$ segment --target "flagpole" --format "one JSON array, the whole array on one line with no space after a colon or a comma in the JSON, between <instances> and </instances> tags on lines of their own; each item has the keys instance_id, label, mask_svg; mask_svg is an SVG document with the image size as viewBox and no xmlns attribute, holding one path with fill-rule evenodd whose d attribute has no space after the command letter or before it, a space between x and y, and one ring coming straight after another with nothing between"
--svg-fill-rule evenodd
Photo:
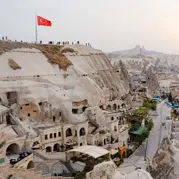
<instances>
[{"instance_id":1,"label":"flagpole","mask_svg":"<svg viewBox=\"0 0 179 179\"><path fill-rule=\"evenodd\" d=\"M38 39L37 38L37 14L35 14L35 30L36 42L36 44Z\"/></svg>"}]
</instances>

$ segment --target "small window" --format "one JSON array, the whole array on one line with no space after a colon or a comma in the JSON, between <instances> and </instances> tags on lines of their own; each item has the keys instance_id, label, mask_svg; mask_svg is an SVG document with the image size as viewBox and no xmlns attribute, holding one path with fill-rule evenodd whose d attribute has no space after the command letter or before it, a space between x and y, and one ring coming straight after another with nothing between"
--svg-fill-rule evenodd
<instances>
[{"instance_id":1,"label":"small window","mask_svg":"<svg viewBox=\"0 0 179 179\"><path fill-rule=\"evenodd\" d=\"M49 139L48 138L48 135L45 135L45 140Z\"/></svg>"},{"instance_id":2,"label":"small window","mask_svg":"<svg viewBox=\"0 0 179 179\"><path fill-rule=\"evenodd\" d=\"M61 137L61 132L58 132L58 137Z\"/></svg>"},{"instance_id":3,"label":"small window","mask_svg":"<svg viewBox=\"0 0 179 179\"><path fill-rule=\"evenodd\" d=\"M59 116L61 116L61 112L59 112Z\"/></svg>"},{"instance_id":4,"label":"small window","mask_svg":"<svg viewBox=\"0 0 179 179\"><path fill-rule=\"evenodd\" d=\"M55 122L55 116L53 116L53 122Z\"/></svg>"},{"instance_id":5,"label":"small window","mask_svg":"<svg viewBox=\"0 0 179 179\"><path fill-rule=\"evenodd\" d=\"M80 146L82 146L82 143L80 143Z\"/></svg>"},{"instance_id":6,"label":"small window","mask_svg":"<svg viewBox=\"0 0 179 179\"><path fill-rule=\"evenodd\" d=\"M35 110L33 110L33 112L38 112Z\"/></svg>"},{"instance_id":7,"label":"small window","mask_svg":"<svg viewBox=\"0 0 179 179\"><path fill-rule=\"evenodd\" d=\"M56 138L56 133L54 133L54 138Z\"/></svg>"},{"instance_id":8,"label":"small window","mask_svg":"<svg viewBox=\"0 0 179 179\"><path fill-rule=\"evenodd\" d=\"M22 109L22 107L19 108Z\"/></svg>"},{"instance_id":9,"label":"small window","mask_svg":"<svg viewBox=\"0 0 179 179\"><path fill-rule=\"evenodd\" d=\"M50 138L52 138L52 132L50 135Z\"/></svg>"},{"instance_id":10,"label":"small window","mask_svg":"<svg viewBox=\"0 0 179 179\"><path fill-rule=\"evenodd\" d=\"M26 106L29 106L29 104L26 104Z\"/></svg>"},{"instance_id":11,"label":"small window","mask_svg":"<svg viewBox=\"0 0 179 179\"><path fill-rule=\"evenodd\" d=\"M39 106L43 105L42 104L42 102L39 102Z\"/></svg>"},{"instance_id":12,"label":"small window","mask_svg":"<svg viewBox=\"0 0 179 179\"><path fill-rule=\"evenodd\" d=\"M72 109L72 113L75 114L79 113L78 112L78 109Z\"/></svg>"},{"instance_id":13,"label":"small window","mask_svg":"<svg viewBox=\"0 0 179 179\"><path fill-rule=\"evenodd\" d=\"M30 113L28 113L28 117L30 117Z\"/></svg>"}]
</instances>

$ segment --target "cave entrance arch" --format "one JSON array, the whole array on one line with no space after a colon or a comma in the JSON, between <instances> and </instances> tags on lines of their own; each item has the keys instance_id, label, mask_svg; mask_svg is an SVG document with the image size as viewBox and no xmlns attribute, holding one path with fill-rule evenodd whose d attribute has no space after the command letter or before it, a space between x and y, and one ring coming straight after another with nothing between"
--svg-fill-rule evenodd
<instances>
[{"instance_id":1,"label":"cave entrance arch","mask_svg":"<svg viewBox=\"0 0 179 179\"><path fill-rule=\"evenodd\" d=\"M34 162L32 161L30 161L27 166L27 169L31 169L34 168Z\"/></svg>"},{"instance_id":2,"label":"cave entrance arch","mask_svg":"<svg viewBox=\"0 0 179 179\"><path fill-rule=\"evenodd\" d=\"M35 141L32 146L32 148L33 150L40 149L40 143L37 141Z\"/></svg>"},{"instance_id":3,"label":"cave entrance arch","mask_svg":"<svg viewBox=\"0 0 179 179\"><path fill-rule=\"evenodd\" d=\"M17 143L13 143L9 145L6 150L6 154L7 156L10 155L19 154L20 152L20 147Z\"/></svg>"},{"instance_id":4,"label":"cave entrance arch","mask_svg":"<svg viewBox=\"0 0 179 179\"><path fill-rule=\"evenodd\" d=\"M46 146L46 151L47 153L52 152L52 147L48 146L47 148Z\"/></svg>"},{"instance_id":5,"label":"cave entrance arch","mask_svg":"<svg viewBox=\"0 0 179 179\"><path fill-rule=\"evenodd\" d=\"M60 152L60 145L58 143L54 145L53 150L55 152Z\"/></svg>"}]
</instances>

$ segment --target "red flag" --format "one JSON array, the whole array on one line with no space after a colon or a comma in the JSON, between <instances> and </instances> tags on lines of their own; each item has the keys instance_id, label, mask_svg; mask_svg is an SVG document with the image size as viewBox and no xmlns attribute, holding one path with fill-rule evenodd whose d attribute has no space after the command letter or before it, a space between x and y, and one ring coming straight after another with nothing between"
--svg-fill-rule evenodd
<instances>
[{"instance_id":1,"label":"red flag","mask_svg":"<svg viewBox=\"0 0 179 179\"><path fill-rule=\"evenodd\" d=\"M52 25L51 21L48 20L40 16L37 16L37 22L39 26L52 26Z\"/></svg>"}]
</instances>

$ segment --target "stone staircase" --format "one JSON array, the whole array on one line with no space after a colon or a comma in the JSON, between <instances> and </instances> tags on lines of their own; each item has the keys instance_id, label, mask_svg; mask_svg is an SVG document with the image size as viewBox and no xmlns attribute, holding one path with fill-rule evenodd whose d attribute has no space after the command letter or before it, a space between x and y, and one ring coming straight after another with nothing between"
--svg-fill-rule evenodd
<instances>
[{"instance_id":1,"label":"stone staircase","mask_svg":"<svg viewBox=\"0 0 179 179\"><path fill-rule=\"evenodd\" d=\"M32 150L32 153L39 158L43 160L48 160L48 158L47 158L43 155L41 155L38 151Z\"/></svg>"},{"instance_id":2,"label":"stone staircase","mask_svg":"<svg viewBox=\"0 0 179 179\"><path fill-rule=\"evenodd\" d=\"M16 124L17 125L13 125L17 127L13 127L15 128L15 132L17 132L17 134L22 135L22 134L25 135L26 133L26 132L23 127L22 123L19 118L15 116L12 114L10 114L10 116Z\"/></svg>"},{"instance_id":3,"label":"stone staircase","mask_svg":"<svg viewBox=\"0 0 179 179\"><path fill-rule=\"evenodd\" d=\"M59 163L61 163L65 166L66 166L71 175L74 173L76 173L76 171L71 167L70 162L59 161L61 162Z\"/></svg>"},{"instance_id":4,"label":"stone staircase","mask_svg":"<svg viewBox=\"0 0 179 179\"><path fill-rule=\"evenodd\" d=\"M75 173L75 172L72 167L71 168L70 162L66 162L58 159L58 161L66 167L70 173L71 176L73 173ZM34 155L43 160L50 160L48 159L50 158L46 157L39 152L37 151L32 151Z\"/></svg>"},{"instance_id":5,"label":"stone staircase","mask_svg":"<svg viewBox=\"0 0 179 179\"><path fill-rule=\"evenodd\" d=\"M19 137L25 136L24 135L24 133L18 125L12 125L12 128L18 136Z\"/></svg>"}]
</instances>

